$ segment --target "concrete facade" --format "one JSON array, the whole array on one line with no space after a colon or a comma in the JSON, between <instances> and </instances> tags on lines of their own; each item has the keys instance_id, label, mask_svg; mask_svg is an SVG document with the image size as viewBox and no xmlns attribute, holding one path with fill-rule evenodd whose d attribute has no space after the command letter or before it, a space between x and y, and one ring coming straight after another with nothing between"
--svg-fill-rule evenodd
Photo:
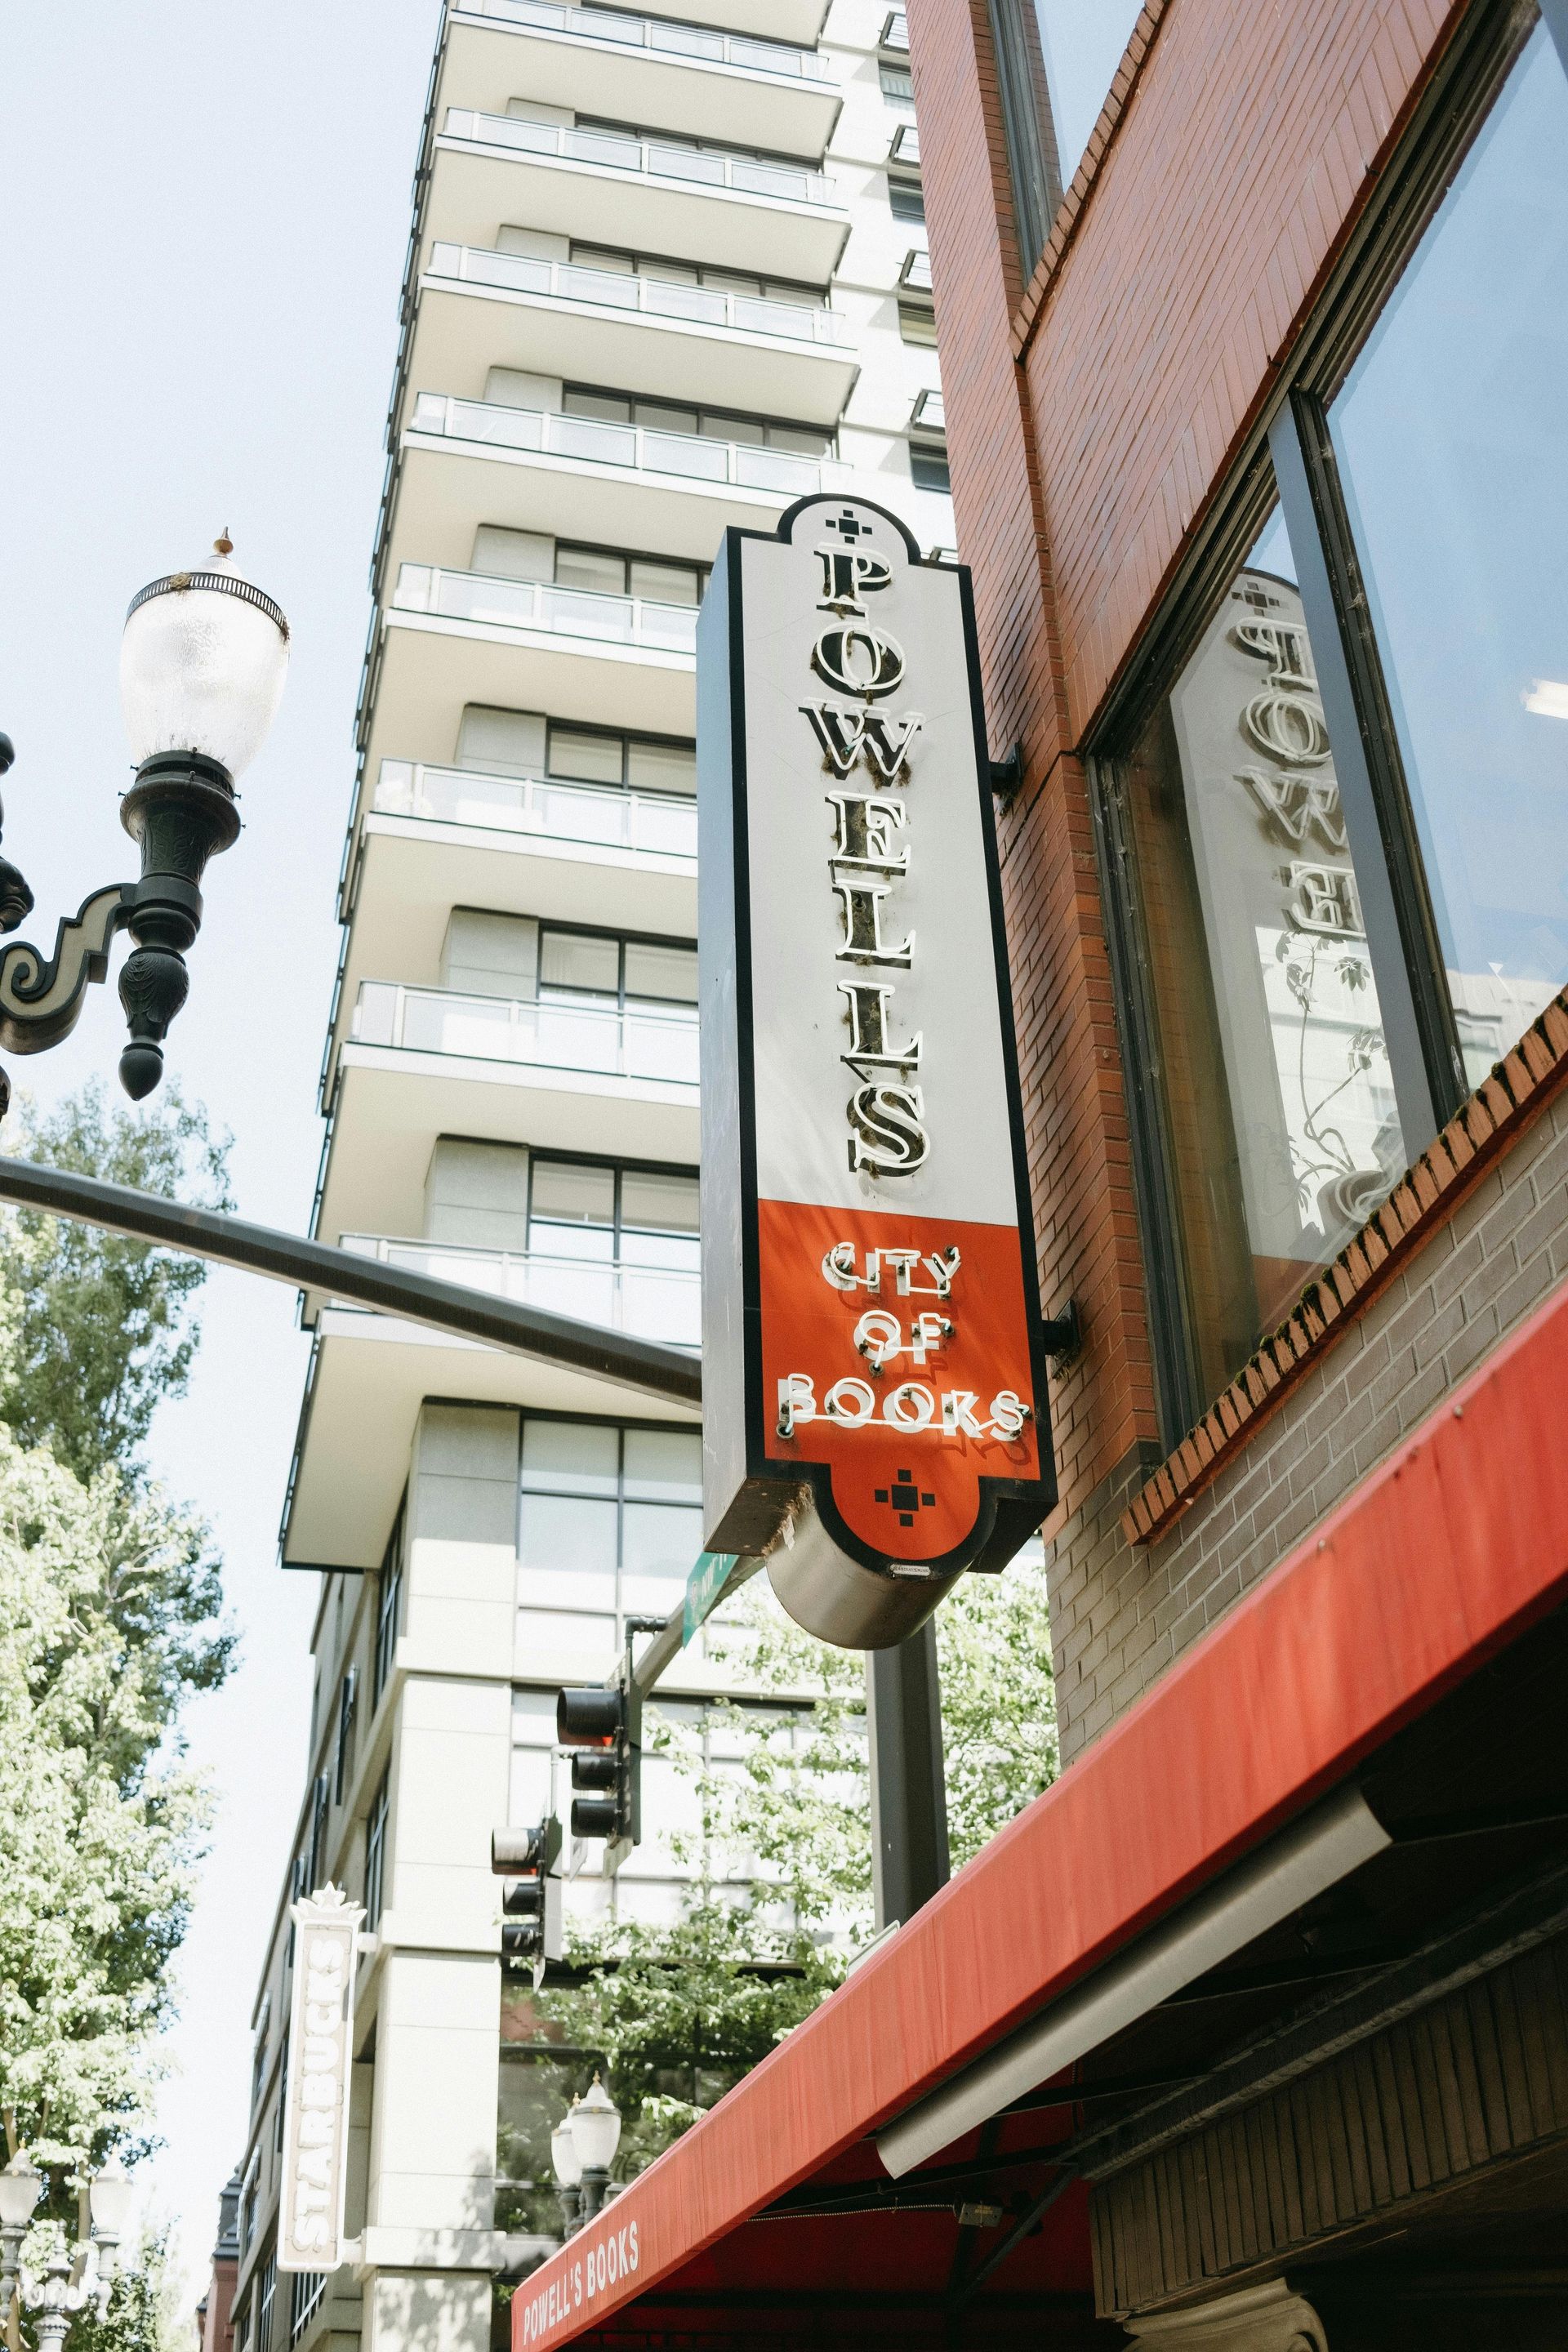
<instances>
[{"instance_id":1,"label":"concrete facade","mask_svg":"<svg viewBox=\"0 0 1568 2352\"><path fill-rule=\"evenodd\" d=\"M696 1343L694 608L726 524L766 530L798 495L843 488L892 505L927 549L953 544L904 20L876 0L720 0L698 23L521 0L473 0L444 11L418 161L341 908L344 944L322 1075L321 1237L679 1345ZM517 2063L523 2003L503 2003L500 1888L489 1869L491 1830L566 1807L552 1752L554 1691L612 1669L627 1612L668 1613L700 1549L696 1418L606 1384L310 1298L314 1349L282 1538L285 1565L320 1572L315 1714L295 1855L258 1989L253 2122L242 2168L236 2332L243 2352L486 2352L498 2315L494 2282L538 2259L552 2223L547 2158ZM371 1941L358 1981L348 2218L354 2256L327 2279L279 2277L273 2250L291 1964L289 1895L331 1880L365 1904ZM577 1919L669 1917L690 1872L668 1846L676 1793L667 1767L647 1768L645 1843L613 1880L590 1849L567 1893ZM734 1681L700 1638L663 1685L690 1707Z\"/></svg>"}]
</instances>

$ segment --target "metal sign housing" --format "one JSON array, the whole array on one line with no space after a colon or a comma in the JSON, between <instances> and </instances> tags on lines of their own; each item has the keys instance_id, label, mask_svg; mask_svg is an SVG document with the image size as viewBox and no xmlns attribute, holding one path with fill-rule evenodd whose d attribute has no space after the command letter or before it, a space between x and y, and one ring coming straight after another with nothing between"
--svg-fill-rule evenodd
<instances>
[{"instance_id":1,"label":"metal sign housing","mask_svg":"<svg viewBox=\"0 0 1568 2352\"><path fill-rule=\"evenodd\" d=\"M764 1553L780 1600L807 1630L848 1647L882 1648L914 1631L963 1570L1002 1568L1055 1501L1042 1335L970 580L963 567L925 562L902 522L868 500L817 498L798 501L771 535L729 530L699 625L700 989L701 1021L705 1547L712 1552Z\"/></svg>"}]
</instances>

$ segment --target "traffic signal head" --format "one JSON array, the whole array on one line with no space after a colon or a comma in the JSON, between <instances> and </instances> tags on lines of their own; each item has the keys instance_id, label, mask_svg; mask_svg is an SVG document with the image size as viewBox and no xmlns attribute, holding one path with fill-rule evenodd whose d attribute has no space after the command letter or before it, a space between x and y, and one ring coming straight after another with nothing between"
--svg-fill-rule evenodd
<instances>
[{"instance_id":1,"label":"traffic signal head","mask_svg":"<svg viewBox=\"0 0 1568 2352\"><path fill-rule=\"evenodd\" d=\"M557 1704L557 1732L560 1745L579 1750L572 1758L571 1827L574 1836L635 1844L640 1832L640 1744L636 1709L629 1707L625 1688L597 1686L561 1690Z\"/></svg>"},{"instance_id":2,"label":"traffic signal head","mask_svg":"<svg viewBox=\"0 0 1568 2352\"><path fill-rule=\"evenodd\" d=\"M562 1847L562 1829L559 1820L552 1814L543 1822L528 1827L492 1830L492 1874L510 1878L552 1870Z\"/></svg>"},{"instance_id":3,"label":"traffic signal head","mask_svg":"<svg viewBox=\"0 0 1568 2352\"><path fill-rule=\"evenodd\" d=\"M617 1687L595 1686L562 1689L558 1695L556 1716L557 1741L562 1747L611 1747L626 1728L626 1713L625 1694Z\"/></svg>"}]
</instances>

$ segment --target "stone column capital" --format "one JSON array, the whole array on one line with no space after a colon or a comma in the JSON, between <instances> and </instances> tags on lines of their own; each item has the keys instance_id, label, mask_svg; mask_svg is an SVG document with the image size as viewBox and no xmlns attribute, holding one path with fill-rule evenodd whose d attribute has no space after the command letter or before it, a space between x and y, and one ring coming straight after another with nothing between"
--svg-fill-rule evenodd
<instances>
[{"instance_id":1,"label":"stone column capital","mask_svg":"<svg viewBox=\"0 0 1568 2352\"><path fill-rule=\"evenodd\" d=\"M1330 2352L1323 2323L1310 2304L1279 2280L1174 2310L1131 2316L1124 2323L1135 2343L1164 2352Z\"/></svg>"}]
</instances>

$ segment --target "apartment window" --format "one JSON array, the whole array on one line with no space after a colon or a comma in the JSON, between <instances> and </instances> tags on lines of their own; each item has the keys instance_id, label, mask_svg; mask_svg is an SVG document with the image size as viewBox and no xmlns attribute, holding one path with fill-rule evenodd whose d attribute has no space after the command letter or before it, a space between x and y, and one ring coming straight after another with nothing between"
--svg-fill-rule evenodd
<instances>
[{"instance_id":1,"label":"apartment window","mask_svg":"<svg viewBox=\"0 0 1568 2352\"><path fill-rule=\"evenodd\" d=\"M333 1802L342 1804L352 1756L360 1672L357 1665L350 1665L340 1684L337 1734L333 1772Z\"/></svg>"},{"instance_id":2,"label":"apartment window","mask_svg":"<svg viewBox=\"0 0 1568 2352\"><path fill-rule=\"evenodd\" d=\"M253 2112L259 2101L266 2078L269 2047L269 2042L265 2019L257 2034L253 2054L250 2105Z\"/></svg>"},{"instance_id":3,"label":"apartment window","mask_svg":"<svg viewBox=\"0 0 1568 2352\"><path fill-rule=\"evenodd\" d=\"M697 998L697 959L695 948L661 941L637 940L542 924L539 928L539 997L599 1008L674 1007L694 1005Z\"/></svg>"},{"instance_id":4,"label":"apartment window","mask_svg":"<svg viewBox=\"0 0 1568 2352\"><path fill-rule=\"evenodd\" d=\"M710 566L557 541L554 555L554 581L558 586L601 594L639 596L667 604L695 606L700 603Z\"/></svg>"},{"instance_id":5,"label":"apartment window","mask_svg":"<svg viewBox=\"0 0 1568 2352\"><path fill-rule=\"evenodd\" d=\"M917 487L947 495L951 493L951 481L947 452L945 443L911 441L910 447L910 477Z\"/></svg>"},{"instance_id":6,"label":"apartment window","mask_svg":"<svg viewBox=\"0 0 1568 2352\"><path fill-rule=\"evenodd\" d=\"M1247 558L1169 616L1094 764L1163 1416L1169 1443L1191 1425L1568 975L1568 82L1546 26L1501 6L1479 20L1426 137L1404 161L1346 280L1304 344L1298 374L1269 427L1270 469L1239 488L1228 510L1267 517Z\"/></svg>"},{"instance_id":7,"label":"apartment window","mask_svg":"<svg viewBox=\"0 0 1568 2352\"><path fill-rule=\"evenodd\" d=\"M751 446L775 447L820 458L832 454L833 437L820 428L728 411L643 398L589 387L567 385L563 395L563 413L614 424L642 425L649 430Z\"/></svg>"},{"instance_id":8,"label":"apartment window","mask_svg":"<svg viewBox=\"0 0 1568 2352\"><path fill-rule=\"evenodd\" d=\"M529 1252L595 1262L697 1271L700 1265L698 1179L694 1173L535 1155L530 1158Z\"/></svg>"},{"instance_id":9,"label":"apartment window","mask_svg":"<svg viewBox=\"0 0 1568 2352\"><path fill-rule=\"evenodd\" d=\"M289 2053L289 2032L286 2026L279 2043L279 2060L276 2080L276 2100L274 2113L273 2146L275 2154L280 2154L284 2144L286 2112L286 2087Z\"/></svg>"},{"instance_id":10,"label":"apartment window","mask_svg":"<svg viewBox=\"0 0 1568 2352\"><path fill-rule=\"evenodd\" d=\"M900 335L905 343L921 348L935 348L937 341L936 322L933 310L921 304L900 300L898 305L899 324Z\"/></svg>"},{"instance_id":11,"label":"apartment window","mask_svg":"<svg viewBox=\"0 0 1568 2352\"><path fill-rule=\"evenodd\" d=\"M701 1444L697 1431L529 1416L522 1425L519 1540L520 1636L526 1649L539 1643L556 1656L563 1649L589 1662L614 1651L617 1614L624 1612L666 1612L676 1605L701 1547Z\"/></svg>"},{"instance_id":12,"label":"apartment window","mask_svg":"<svg viewBox=\"0 0 1568 2352\"><path fill-rule=\"evenodd\" d=\"M323 2301L327 2282L327 2273L300 2272L293 2274L290 2286L290 2316L289 2341L291 2346L298 2343Z\"/></svg>"},{"instance_id":13,"label":"apartment window","mask_svg":"<svg viewBox=\"0 0 1568 2352\"><path fill-rule=\"evenodd\" d=\"M331 1780L329 1775L321 1774L315 1779L312 1786L310 1828L305 1893L311 1896L322 1886L327 1857L327 1836L331 1800Z\"/></svg>"},{"instance_id":14,"label":"apartment window","mask_svg":"<svg viewBox=\"0 0 1568 2352\"><path fill-rule=\"evenodd\" d=\"M403 1543L404 1512L400 1507L379 1577L373 1674L372 1707L373 1714L379 1702L390 1673L400 1624L403 1574Z\"/></svg>"},{"instance_id":15,"label":"apartment window","mask_svg":"<svg viewBox=\"0 0 1568 2352\"><path fill-rule=\"evenodd\" d=\"M389 1808L389 1767L382 1775L367 1817L364 1888L365 1929L372 1934L377 1930L383 1909L384 1895L385 1853Z\"/></svg>"},{"instance_id":16,"label":"apartment window","mask_svg":"<svg viewBox=\"0 0 1568 2352\"><path fill-rule=\"evenodd\" d=\"M307 1885L307 1861L305 1856L298 1854L291 1860L289 1876L289 1904L297 1903L309 1890ZM291 1968L295 1958L296 1930L290 1916L285 1953L285 1967Z\"/></svg>"},{"instance_id":17,"label":"apartment window","mask_svg":"<svg viewBox=\"0 0 1568 2352\"><path fill-rule=\"evenodd\" d=\"M1568 978L1568 78L1546 26L1537 23L1364 344L1325 404L1332 449L1376 643L1403 782L1413 814L1445 983L1467 1082L1475 1087Z\"/></svg>"},{"instance_id":18,"label":"apartment window","mask_svg":"<svg viewBox=\"0 0 1568 2352\"><path fill-rule=\"evenodd\" d=\"M889 175L888 185L889 205L892 216L899 221L925 225L926 217L922 187L919 182Z\"/></svg>"},{"instance_id":19,"label":"apartment window","mask_svg":"<svg viewBox=\"0 0 1568 2352\"><path fill-rule=\"evenodd\" d=\"M276 2249L269 2252L260 2271L256 2294L256 2352L272 2352L273 2307L276 2294L277 2278Z\"/></svg>"},{"instance_id":20,"label":"apartment window","mask_svg":"<svg viewBox=\"0 0 1568 2352\"><path fill-rule=\"evenodd\" d=\"M240 2247L242 2258L249 2250L255 2240L259 2183L254 2175L247 2183L241 2206ZM247 2331L254 2315L255 2304L253 2298L247 2310Z\"/></svg>"},{"instance_id":21,"label":"apartment window","mask_svg":"<svg viewBox=\"0 0 1568 2352\"><path fill-rule=\"evenodd\" d=\"M636 792L694 795L696 788L695 746L689 742L551 722L548 729L545 767L549 778L604 785Z\"/></svg>"},{"instance_id":22,"label":"apartment window","mask_svg":"<svg viewBox=\"0 0 1568 2352\"><path fill-rule=\"evenodd\" d=\"M879 81L884 99L892 105L912 110L914 104L911 72L909 67L883 58L879 63Z\"/></svg>"},{"instance_id":23,"label":"apartment window","mask_svg":"<svg viewBox=\"0 0 1568 2352\"><path fill-rule=\"evenodd\" d=\"M730 269L573 241L570 250L572 265L617 275L637 275L668 284L693 286L740 296L823 308L827 303L825 289Z\"/></svg>"}]
</instances>

